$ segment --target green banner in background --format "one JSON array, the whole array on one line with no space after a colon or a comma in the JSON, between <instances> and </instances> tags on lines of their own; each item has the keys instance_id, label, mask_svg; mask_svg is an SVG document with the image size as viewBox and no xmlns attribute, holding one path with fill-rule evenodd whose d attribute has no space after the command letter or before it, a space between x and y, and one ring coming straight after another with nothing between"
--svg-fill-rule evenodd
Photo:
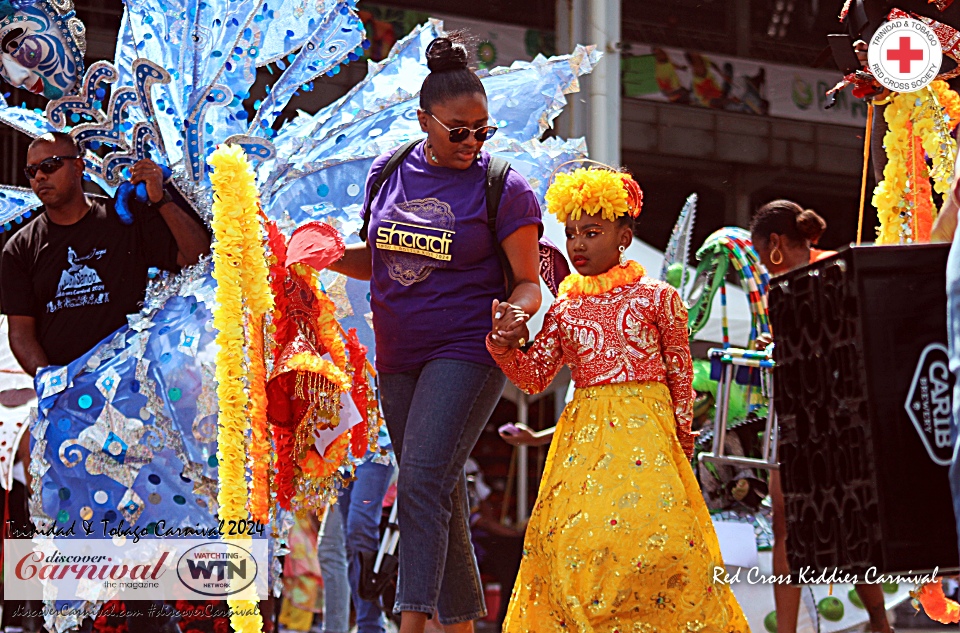
<instances>
[{"instance_id":1,"label":"green banner in background","mask_svg":"<svg viewBox=\"0 0 960 633\"><path fill-rule=\"evenodd\" d=\"M656 70L656 62L653 54L636 56L623 57L621 61L623 92L624 96L631 97L641 97L654 94L660 94L655 74Z\"/></svg>"},{"instance_id":2,"label":"green banner in background","mask_svg":"<svg viewBox=\"0 0 960 633\"><path fill-rule=\"evenodd\" d=\"M864 126L866 107L846 91L839 94L836 105L827 111L825 92L843 78L835 72L704 53L698 51L631 43L625 47L621 65L624 97L668 102L725 111L843 125Z\"/></svg>"}]
</instances>

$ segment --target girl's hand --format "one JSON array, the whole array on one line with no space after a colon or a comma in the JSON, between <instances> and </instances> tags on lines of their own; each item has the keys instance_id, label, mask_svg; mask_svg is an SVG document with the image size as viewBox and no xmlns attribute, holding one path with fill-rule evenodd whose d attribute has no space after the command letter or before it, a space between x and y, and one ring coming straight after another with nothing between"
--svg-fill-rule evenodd
<instances>
[{"instance_id":1,"label":"girl's hand","mask_svg":"<svg viewBox=\"0 0 960 633\"><path fill-rule=\"evenodd\" d=\"M492 328L494 332L500 331L507 332L518 328L528 320L529 316L519 306L505 302L501 302L494 300L492 306L492 316L493 326Z\"/></svg>"},{"instance_id":2,"label":"girl's hand","mask_svg":"<svg viewBox=\"0 0 960 633\"><path fill-rule=\"evenodd\" d=\"M506 443L512 446L539 446L544 443L544 439L548 437L548 434L543 432L537 433L525 424L516 423L518 424L505 424L499 428L500 435ZM549 429L549 437L553 437L553 429Z\"/></svg>"},{"instance_id":3,"label":"girl's hand","mask_svg":"<svg viewBox=\"0 0 960 633\"><path fill-rule=\"evenodd\" d=\"M492 314L493 328L491 334L491 340L496 346L518 349L524 346L529 339L529 331L526 325L529 316L519 307L511 304L494 300L492 308Z\"/></svg>"},{"instance_id":4,"label":"girl's hand","mask_svg":"<svg viewBox=\"0 0 960 633\"><path fill-rule=\"evenodd\" d=\"M502 331L494 330L490 336L493 343L498 346L513 349L519 349L525 346L529 340L529 331L524 323L519 328L508 331Z\"/></svg>"}]
</instances>

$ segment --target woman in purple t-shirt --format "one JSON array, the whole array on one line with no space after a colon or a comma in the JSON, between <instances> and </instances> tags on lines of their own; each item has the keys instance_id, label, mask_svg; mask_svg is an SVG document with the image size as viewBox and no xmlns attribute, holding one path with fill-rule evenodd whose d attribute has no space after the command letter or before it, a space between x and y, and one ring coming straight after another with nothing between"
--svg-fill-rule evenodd
<instances>
[{"instance_id":1,"label":"woman in purple t-shirt","mask_svg":"<svg viewBox=\"0 0 960 633\"><path fill-rule=\"evenodd\" d=\"M485 348L491 309L498 299L499 329L512 330L538 310L541 300L538 278L538 238L542 219L537 198L523 177L511 169L507 174L497 215L496 235L513 271L515 287L508 299L493 234L486 222L486 170L491 157L480 149L497 128L489 125L486 93L478 77L467 65L467 50L456 35L434 40L425 52L430 72L422 84L418 117L427 140L414 148L371 201L367 243L349 246L343 258L329 268L351 277L371 280L371 299L382 405L399 464L400 579L395 610L402 613L401 633L420 633L435 609L448 632L471 632L472 621L486 614L484 598L470 539L464 465L501 395L505 379ZM367 197L390 156L375 160L367 180Z\"/></svg>"}]
</instances>

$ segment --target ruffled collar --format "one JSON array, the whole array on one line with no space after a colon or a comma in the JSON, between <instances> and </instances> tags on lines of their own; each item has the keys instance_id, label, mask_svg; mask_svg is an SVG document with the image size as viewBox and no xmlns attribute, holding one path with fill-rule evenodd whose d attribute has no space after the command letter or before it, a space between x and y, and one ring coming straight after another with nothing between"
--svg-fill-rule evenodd
<instances>
[{"instance_id":1,"label":"ruffled collar","mask_svg":"<svg viewBox=\"0 0 960 633\"><path fill-rule=\"evenodd\" d=\"M560 284L558 294L559 298L574 298L582 296L594 296L603 294L617 287L633 283L641 279L646 274L643 266L630 259L625 266L616 265L605 273L593 276L585 276L575 273L568 275Z\"/></svg>"}]
</instances>

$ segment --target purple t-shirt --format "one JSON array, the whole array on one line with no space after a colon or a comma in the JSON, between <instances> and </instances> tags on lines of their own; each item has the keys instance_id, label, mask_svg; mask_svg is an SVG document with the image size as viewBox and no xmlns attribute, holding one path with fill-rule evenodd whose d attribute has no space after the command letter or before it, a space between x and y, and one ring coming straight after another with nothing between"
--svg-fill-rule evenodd
<instances>
[{"instance_id":1,"label":"purple t-shirt","mask_svg":"<svg viewBox=\"0 0 960 633\"><path fill-rule=\"evenodd\" d=\"M428 164L422 144L412 150L400 167L385 181L371 208L368 238L373 257L371 295L378 370L392 374L418 368L430 360L445 358L495 365L483 342L491 326L491 306L494 299L505 300L504 274L486 218L486 170L490 157L486 152L470 167L463 171ZM541 225L541 211L535 195L524 178L512 169L507 173L497 217L497 232L500 242L524 225ZM366 195L392 153L381 156L372 165L366 184Z\"/></svg>"}]
</instances>

